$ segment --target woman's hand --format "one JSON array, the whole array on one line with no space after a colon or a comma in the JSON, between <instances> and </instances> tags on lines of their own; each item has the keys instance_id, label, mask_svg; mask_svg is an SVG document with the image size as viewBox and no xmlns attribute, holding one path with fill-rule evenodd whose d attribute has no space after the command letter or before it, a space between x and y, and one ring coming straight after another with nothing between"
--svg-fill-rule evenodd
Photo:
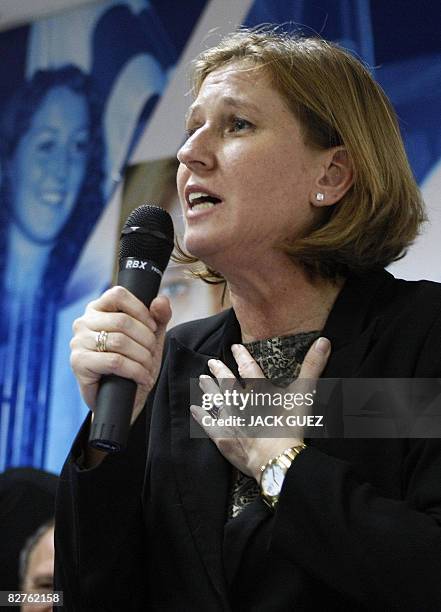
<instances>
[{"instance_id":1,"label":"woman's hand","mask_svg":"<svg viewBox=\"0 0 441 612\"><path fill-rule=\"evenodd\" d=\"M233 427L222 426L221 432L228 432L228 437L219 437L219 428L203 424L202 419L208 413L202 407L192 406L191 411L193 416L205 431L213 440L221 452L228 461L243 473L253 477L260 481L261 467L288 448L298 445L303 441L303 431L296 428L296 437L284 438L256 438L246 437ZM297 380L289 388L289 392L296 391L314 390L316 382L325 368L331 349L330 342L325 338L318 338L311 347L305 357ZM259 366L244 346L240 345L232 345L233 355L237 363L240 376L244 379L266 378ZM212 359L208 363L210 370L217 379L235 379L234 375L221 361ZM217 392L223 393L212 377L200 376L200 384L202 391L213 394Z\"/></svg>"},{"instance_id":2,"label":"woman's hand","mask_svg":"<svg viewBox=\"0 0 441 612\"><path fill-rule=\"evenodd\" d=\"M133 423L142 410L147 396L156 381L160 368L166 328L171 316L171 309L168 299L162 296L154 299L149 309L128 290L120 286L115 286L107 291L99 298L89 303L83 316L75 320L73 326L74 335L71 341L71 365L79 384L82 395L89 408L94 411L100 380L103 375L112 374L133 380L138 384L131 422ZM101 330L108 332L103 352L98 351L97 337Z\"/></svg>"}]
</instances>

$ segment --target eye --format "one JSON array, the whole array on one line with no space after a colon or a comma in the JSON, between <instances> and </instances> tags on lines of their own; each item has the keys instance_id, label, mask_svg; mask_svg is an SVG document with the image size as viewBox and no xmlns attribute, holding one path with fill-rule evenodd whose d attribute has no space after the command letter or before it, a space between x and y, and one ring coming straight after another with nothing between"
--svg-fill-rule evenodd
<instances>
[{"instance_id":1,"label":"eye","mask_svg":"<svg viewBox=\"0 0 441 612\"><path fill-rule=\"evenodd\" d=\"M180 281L172 281L166 284L162 288L161 293L171 299L175 298L180 297L186 294L188 290L188 283L184 281Z\"/></svg>"},{"instance_id":2,"label":"eye","mask_svg":"<svg viewBox=\"0 0 441 612\"><path fill-rule=\"evenodd\" d=\"M222 122L226 127L226 131L230 133L238 133L244 130L252 129L254 127L252 123L240 117L233 116L231 117L226 117ZM186 127L186 139L190 138L201 126L195 124Z\"/></svg>"},{"instance_id":3,"label":"eye","mask_svg":"<svg viewBox=\"0 0 441 612\"><path fill-rule=\"evenodd\" d=\"M193 127L188 127L185 129L185 133L186 139L190 138L196 131L198 128L195 126L191 126Z\"/></svg>"},{"instance_id":4,"label":"eye","mask_svg":"<svg viewBox=\"0 0 441 612\"><path fill-rule=\"evenodd\" d=\"M55 146L55 140L51 138L47 138L39 141L36 146L37 152L44 153L48 153L52 152Z\"/></svg>"},{"instance_id":5,"label":"eye","mask_svg":"<svg viewBox=\"0 0 441 612\"><path fill-rule=\"evenodd\" d=\"M253 125L248 121L242 118L238 117L232 117L231 122L230 124L233 132L239 132L253 127Z\"/></svg>"},{"instance_id":6,"label":"eye","mask_svg":"<svg viewBox=\"0 0 441 612\"><path fill-rule=\"evenodd\" d=\"M74 139L71 144L71 151L74 156L82 156L87 150L89 137L88 133L84 132L85 133L78 134Z\"/></svg>"}]
</instances>

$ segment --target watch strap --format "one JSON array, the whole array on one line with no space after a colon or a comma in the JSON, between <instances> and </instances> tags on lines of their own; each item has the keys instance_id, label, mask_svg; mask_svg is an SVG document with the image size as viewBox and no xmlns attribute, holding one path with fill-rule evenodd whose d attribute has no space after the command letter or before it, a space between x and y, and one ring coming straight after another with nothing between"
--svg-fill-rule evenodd
<instances>
[{"instance_id":1,"label":"watch strap","mask_svg":"<svg viewBox=\"0 0 441 612\"><path fill-rule=\"evenodd\" d=\"M300 444L286 449L279 455L269 460L265 465L261 466L261 483L263 474L267 467L271 466L277 463L279 465L285 470L285 475L298 455L307 447L304 443L300 443ZM261 484L261 494L264 502L272 509L276 507L279 498L279 494L275 495L269 495L264 492Z\"/></svg>"}]
</instances>

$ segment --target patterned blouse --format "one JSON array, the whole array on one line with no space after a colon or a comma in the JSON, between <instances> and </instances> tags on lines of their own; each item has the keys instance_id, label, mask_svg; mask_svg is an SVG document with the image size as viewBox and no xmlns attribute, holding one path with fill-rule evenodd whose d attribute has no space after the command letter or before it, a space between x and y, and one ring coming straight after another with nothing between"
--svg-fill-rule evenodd
<instances>
[{"instance_id":1,"label":"patterned blouse","mask_svg":"<svg viewBox=\"0 0 441 612\"><path fill-rule=\"evenodd\" d=\"M285 387L292 383L297 377L300 371L301 365L307 352L312 344L320 335L319 331L298 333L290 336L282 336L245 343L244 345L259 365L267 378L272 380L277 385ZM258 483L252 478L236 470L230 497L228 512L229 519L236 518L245 507L259 496L260 490Z\"/></svg>"}]
</instances>

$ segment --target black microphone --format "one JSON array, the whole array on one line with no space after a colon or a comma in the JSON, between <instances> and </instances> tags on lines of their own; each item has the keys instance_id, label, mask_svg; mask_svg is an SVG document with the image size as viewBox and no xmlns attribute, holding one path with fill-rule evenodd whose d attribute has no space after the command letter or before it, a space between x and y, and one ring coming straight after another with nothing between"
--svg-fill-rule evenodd
<instances>
[{"instance_id":1,"label":"black microphone","mask_svg":"<svg viewBox=\"0 0 441 612\"><path fill-rule=\"evenodd\" d=\"M131 292L148 307L157 295L163 273L169 261L173 249L174 231L171 217L165 210L156 206L142 205L131 212L122 230L120 244L119 269L117 284L123 286ZM120 452L126 446L137 385L134 381L114 375L105 375L101 381L89 439L91 447L111 453Z\"/></svg>"}]
</instances>

